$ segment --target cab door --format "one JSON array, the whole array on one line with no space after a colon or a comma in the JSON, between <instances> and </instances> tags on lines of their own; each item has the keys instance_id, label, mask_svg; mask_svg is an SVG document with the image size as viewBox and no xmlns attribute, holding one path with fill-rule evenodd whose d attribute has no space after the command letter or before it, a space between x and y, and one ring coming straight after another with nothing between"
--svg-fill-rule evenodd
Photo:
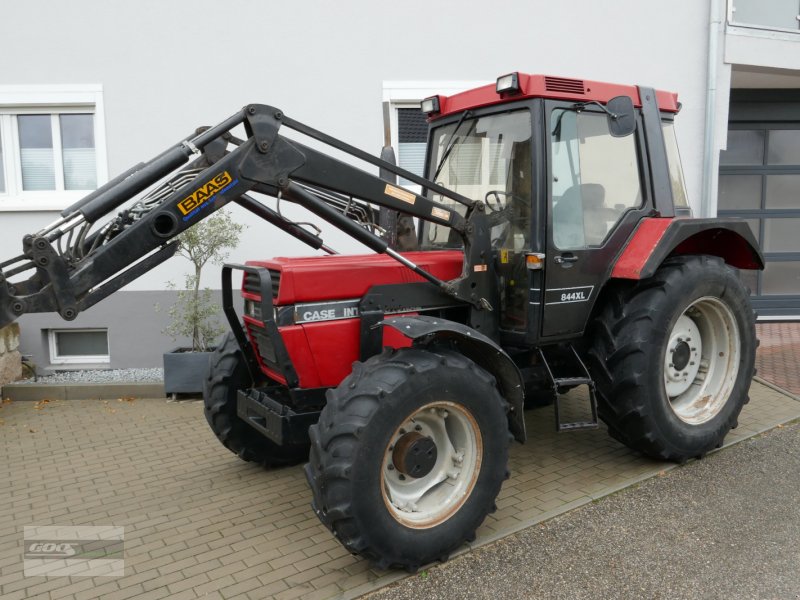
<instances>
[{"instance_id":1,"label":"cab door","mask_svg":"<svg viewBox=\"0 0 800 600\"><path fill-rule=\"evenodd\" d=\"M610 134L606 112L584 108L578 110L570 103L547 102L545 111L546 131L549 137L547 166L548 192L547 245L545 271L545 289L538 295L538 302L543 303L542 338L568 337L582 332L601 285L606 279L617 253L643 215L645 187L642 182L639 132L620 138Z\"/></svg>"}]
</instances>

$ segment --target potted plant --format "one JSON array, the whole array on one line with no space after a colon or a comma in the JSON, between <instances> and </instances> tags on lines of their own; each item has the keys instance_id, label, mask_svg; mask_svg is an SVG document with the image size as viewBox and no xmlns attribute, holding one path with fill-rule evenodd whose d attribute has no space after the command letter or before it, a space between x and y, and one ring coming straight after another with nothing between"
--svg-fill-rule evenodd
<instances>
[{"instance_id":1,"label":"potted plant","mask_svg":"<svg viewBox=\"0 0 800 600\"><path fill-rule=\"evenodd\" d=\"M187 259L193 266L193 271L186 275L184 288L178 291L177 300L168 311L171 322L164 331L175 340L189 338L191 346L179 347L163 355L165 393L175 396L179 394L196 394L202 392L203 383L208 374L209 357L215 341L225 330L219 319L219 307L210 288L200 289L202 270L207 263L220 264L229 256L227 250L236 246L243 226L233 221L227 213L222 210L182 233L178 239L180 246L177 254ZM174 282L167 287L175 289Z\"/></svg>"}]
</instances>

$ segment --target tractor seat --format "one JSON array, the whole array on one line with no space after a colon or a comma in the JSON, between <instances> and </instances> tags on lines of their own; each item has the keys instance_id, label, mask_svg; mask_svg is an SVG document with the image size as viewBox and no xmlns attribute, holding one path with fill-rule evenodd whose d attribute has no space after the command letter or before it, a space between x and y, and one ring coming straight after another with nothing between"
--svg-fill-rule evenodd
<instances>
[{"instance_id":1,"label":"tractor seat","mask_svg":"<svg viewBox=\"0 0 800 600\"><path fill-rule=\"evenodd\" d=\"M553 208L553 226L554 240L557 247L561 249L580 248L601 243L607 232L607 209L605 205L605 189L602 185L594 183L576 184L567 189Z\"/></svg>"},{"instance_id":2,"label":"tractor seat","mask_svg":"<svg viewBox=\"0 0 800 600\"><path fill-rule=\"evenodd\" d=\"M584 227L587 245L598 245L604 240L608 232L609 223L609 219L613 220L613 212L605 204L605 189L602 185L594 183L580 184L583 203L584 221Z\"/></svg>"}]
</instances>

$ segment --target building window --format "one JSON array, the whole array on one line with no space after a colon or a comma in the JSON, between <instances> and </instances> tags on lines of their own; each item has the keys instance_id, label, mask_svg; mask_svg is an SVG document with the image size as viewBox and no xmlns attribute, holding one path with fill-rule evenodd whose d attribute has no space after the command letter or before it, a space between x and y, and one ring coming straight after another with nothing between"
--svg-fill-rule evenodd
<instances>
[{"instance_id":1,"label":"building window","mask_svg":"<svg viewBox=\"0 0 800 600\"><path fill-rule=\"evenodd\" d=\"M49 330L50 360L52 364L63 364L78 363L82 364L109 363L110 359L107 329L70 329L66 330Z\"/></svg>"},{"instance_id":2,"label":"building window","mask_svg":"<svg viewBox=\"0 0 800 600\"><path fill-rule=\"evenodd\" d=\"M388 81L383 83L383 100L389 110L384 113L388 122L384 123L386 131L390 133L390 139L386 141L396 150L397 165L422 177L424 169L426 145L428 128L427 117L420 110L420 101L437 93L447 96L490 83L483 81L451 81L429 82L401 81ZM398 178L399 184L419 193L420 187L405 179Z\"/></svg>"},{"instance_id":3,"label":"building window","mask_svg":"<svg viewBox=\"0 0 800 600\"><path fill-rule=\"evenodd\" d=\"M107 180L102 109L102 92L100 86L0 86L0 210L61 210L96 188Z\"/></svg>"},{"instance_id":4,"label":"building window","mask_svg":"<svg viewBox=\"0 0 800 600\"><path fill-rule=\"evenodd\" d=\"M800 31L800 8L797 0L771 0L767 2L763 0L731 0L729 8L729 22L734 25L794 32Z\"/></svg>"}]
</instances>

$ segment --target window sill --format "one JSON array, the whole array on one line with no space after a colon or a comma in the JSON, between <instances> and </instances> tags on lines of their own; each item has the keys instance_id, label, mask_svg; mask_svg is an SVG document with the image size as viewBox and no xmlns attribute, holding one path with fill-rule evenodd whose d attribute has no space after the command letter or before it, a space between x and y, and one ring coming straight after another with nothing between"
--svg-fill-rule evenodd
<instances>
[{"instance_id":1,"label":"window sill","mask_svg":"<svg viewBox=\"0 0 800 600\"><path fill-rule=\"evenodd\" d=\"M89 370L111 370L110 362L88 362L64 363L52 362L44 368L49 372L67 372Z\"/></svg>"},{"instance_id":2,"label":"window sill","mask_svg":"<svg viewBox=\"0 0 800 600\"><path fill-rule=\"evenodd\" d=\"M47 194L47 197L37 196L27 197L23 196L7 197L0 197L0 212L18 212L41 211L61 211L91 193L91 189L87 191L63 192L54 192Z\"/></svg>"}]
</instances>

